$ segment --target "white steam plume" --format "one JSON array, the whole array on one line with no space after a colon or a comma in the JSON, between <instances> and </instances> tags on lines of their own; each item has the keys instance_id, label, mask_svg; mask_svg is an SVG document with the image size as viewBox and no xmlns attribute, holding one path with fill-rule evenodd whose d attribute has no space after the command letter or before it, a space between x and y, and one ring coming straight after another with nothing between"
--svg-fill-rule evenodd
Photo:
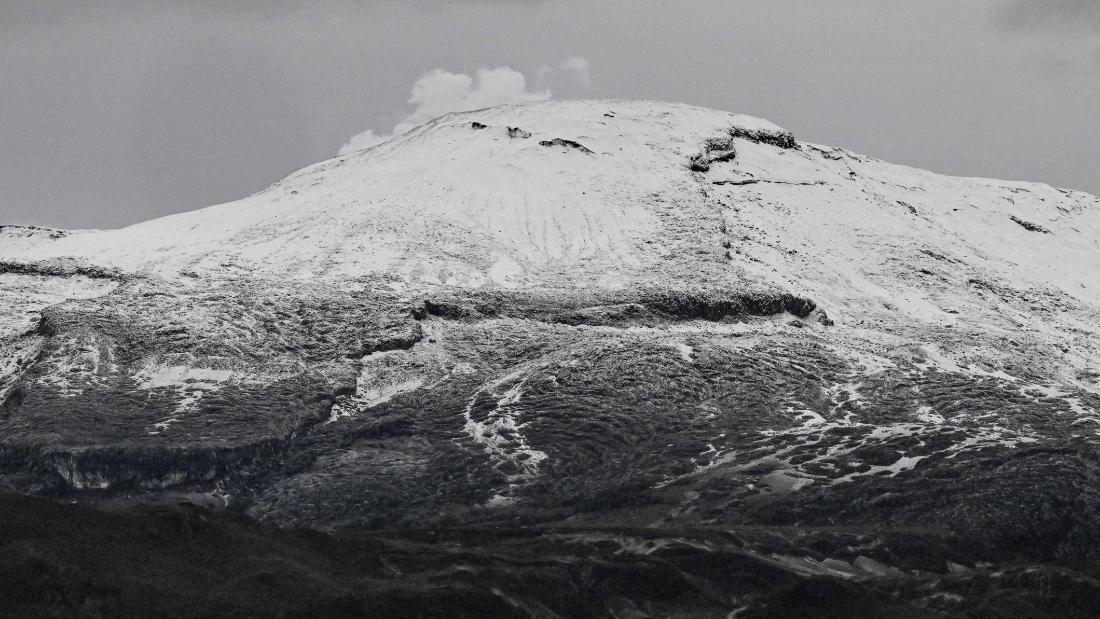
<instances>
[{"instance_id":1,"label":"white steam plume","mask_svg":"<svg viewBox=\"0 0 1100 619\"><path fill-rule=\"evenodd\" d=\"M549 87L529 91L525 74L507 67L479 68L473 76L462 73L454 73L438 68L429 71L416 81L412 88L409 100L414 109L387 134L381 135L370 129L353 136L338 150L340 155L367 148L378 144L449 112L473 110L503 104L547 100L553 96ZM585 88L590 86L588 61L581 57L572 57L555 68L543 67L538 71L539 85L545 85L551 76L558 74Z\"/></svg>"}]
</instances>

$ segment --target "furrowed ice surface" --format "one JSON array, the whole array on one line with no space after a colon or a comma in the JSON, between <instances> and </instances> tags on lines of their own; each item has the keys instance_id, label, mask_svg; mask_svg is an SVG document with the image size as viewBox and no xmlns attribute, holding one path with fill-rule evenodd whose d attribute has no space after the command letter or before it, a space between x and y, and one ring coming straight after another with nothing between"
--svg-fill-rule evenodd
<instances>
[{"instance_id":1,"label":"furrowed ice surface","mask_svg":"<svg viewBox=\"0 0 1100 619\"><path fill-rule=\"evenodd\" d=\"M700 108L639 101L567 101L518 105L447 115L386 143L310 166L246 199L109 231L65 232L5 225L0 232L0 484L6 490L109 505L188 498L278 524L321 528L515 526L551 531L532 551L671 556L680 551L744 564L698 575L676 562L684 582L728 583L728 570L778 570L782 583L856 581L862 593L922 617L981 612L978 589L1049 613L1097 588L1100 525L1100 199L1039 184L941 176L806 142L763 120ZM777 616L774 591L747 587L692 598L700 613ZM515 607L571 614L554 596L526 597L503 580L488 594ZM1043 572L1056 591L1031 597L1023 576L1003 590L993 574ZM772 542L755 541L726 539L732 530L774 532ZM673 607L653 603L638 611L660 616ZM607 613L627 612L605 599Z\"/></svg>"}]
</instances>

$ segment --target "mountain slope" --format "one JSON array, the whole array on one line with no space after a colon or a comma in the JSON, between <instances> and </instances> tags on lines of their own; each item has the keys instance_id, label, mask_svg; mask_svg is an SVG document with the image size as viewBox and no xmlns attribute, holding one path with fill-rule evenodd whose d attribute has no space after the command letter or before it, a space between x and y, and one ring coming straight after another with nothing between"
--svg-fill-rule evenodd
<instances>
[{"instance_id":1,"label":"mountain slope","mask_svg":"<svg viewBox=\"0 0 1100 619\"><path fill-rule=\"evenodd\" d=\"M448 115L379 146L311 166L246 199L110 231L61 231L0 227L0 487L100 505L182 499L280 524L326 528L562 525L592 530L727 531L731 526L898 535L873 541L882 579L912 572L947 575L950 565L1088 564L1100 557L1100 337L1100 199L1036 184L941 176L806 142L763 120L686 106L624 100L531 103ZM807 540L801 550L821 563L838 551ZM945 545L929 555L928 538Z\"/></svg>"}]
</instances>

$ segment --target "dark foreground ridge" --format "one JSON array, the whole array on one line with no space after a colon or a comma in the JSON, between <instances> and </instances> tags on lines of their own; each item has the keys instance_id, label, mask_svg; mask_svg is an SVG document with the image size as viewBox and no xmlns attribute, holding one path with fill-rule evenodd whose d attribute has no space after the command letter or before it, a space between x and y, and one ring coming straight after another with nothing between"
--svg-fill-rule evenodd
<instances>
[{"instance_id":1,"label":"dark foreground ridge","mask_svg":"<svg viewBox=\"0 0 1100 619\"><path fill-rule=\"evenodd\" d=\"M299 529L283 529L185 504L106 512L29 497L0 495L0 608L5 616L34 617L554 617L623 616L762 617L1093 617L1100 613L1095 566L1008 564L972 570L943 559L954 552L948 540L934 539L918 530L890 532L841 528L670 532L651 528L543 528L348 530L335 534ZM882 545L908 546L911 564L941 564L941 572L890 567L882 563Z\"/></svg>"}]
</instances>

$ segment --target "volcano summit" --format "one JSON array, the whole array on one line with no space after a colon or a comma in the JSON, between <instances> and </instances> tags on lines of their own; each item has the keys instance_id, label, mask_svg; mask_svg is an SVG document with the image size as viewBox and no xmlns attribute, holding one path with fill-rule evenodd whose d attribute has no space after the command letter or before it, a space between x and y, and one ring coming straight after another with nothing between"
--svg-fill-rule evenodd
<instances>
[{"instance_id":1,"label":"volcano summit","mask_svg":"<svg viewBox=\"0 0 1100 619\"><path fill-rule=\"evenodd\" d=\"M524 104L447 115L378 146L312 165L243 200L105 232L0 226L0 489L81 504L70 508L11 495L0 506L0 572L19 575L0 602L32 614L96 607L103 615L220 613L309 615L684 616L1096 616L1100 608L1100 198L1032 183L942 176L803 141L765 120L699 108L640 101L568 101ZM235 552L206 571L183 569L164 557L207 551ZM72 550L100 533L107 558ZM178 525L187 531L183 550L163 540Z\"/></svg>"}]
</instances>

